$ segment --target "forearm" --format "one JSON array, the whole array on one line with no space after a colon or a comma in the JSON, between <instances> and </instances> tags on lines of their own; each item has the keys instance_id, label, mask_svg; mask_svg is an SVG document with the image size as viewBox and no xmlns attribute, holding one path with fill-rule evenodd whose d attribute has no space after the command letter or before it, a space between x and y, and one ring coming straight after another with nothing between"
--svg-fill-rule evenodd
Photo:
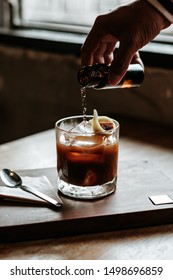
<instances>
[{"instance_id":1,"label":"forearm","mask_svg":"<svg viewBox=\"0 0 173 280\"><path fill-rule=\"evenodd\" d=\"M165 18L171 22L172 24L173 22L173 0L147 0L150 4L158 10L161 14L165 16Z\"/></svg>"}]
</instances>

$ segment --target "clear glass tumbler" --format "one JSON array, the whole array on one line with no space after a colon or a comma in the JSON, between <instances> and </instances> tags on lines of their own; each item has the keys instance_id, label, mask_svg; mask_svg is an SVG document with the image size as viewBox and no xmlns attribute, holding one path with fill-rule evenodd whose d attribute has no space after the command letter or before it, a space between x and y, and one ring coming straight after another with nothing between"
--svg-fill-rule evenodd
<instances>
[{"instance_id":1,"label":"clear glass tumbler","mask_svg":"<svg viewBox=\"0 0 173 280\"><path fill-rule=\"evenodd\" d=\"M74 116L62 119L56 122L55 126L56 134L57 165L58 179L58 190L67 196L80 199L94 199L106 196L114 192L116 187L117 175L118 154L119 132L119 123L114 119L115 128L108 134L94 133L88 131L88 125L89 121L94 116L86 116L87 121L83 122L83 116Z\"/></svg>"}]
</instances>

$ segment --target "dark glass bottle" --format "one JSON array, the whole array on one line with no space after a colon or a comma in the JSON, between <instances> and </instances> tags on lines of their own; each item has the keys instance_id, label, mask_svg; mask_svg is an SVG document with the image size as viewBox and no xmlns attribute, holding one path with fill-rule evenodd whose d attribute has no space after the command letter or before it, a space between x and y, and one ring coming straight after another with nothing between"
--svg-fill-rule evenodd
<instances>
[{"instance_id":1,"label":"dark glass bottle","mask_svg":"<svg viewBox=\"0 0 173 280\"><path fill-rule=\"evenodd\" d=\"M139 87L142 82L144 78L144 71L141 65L137 64L130 64L128 69L125 75L121 81L120 82L120 83L115 86L108 84L108 75L110 67L104 64L96 64L92 66L85 66L80 69L78 73L78 81L80 85L84 88L93 88L98 90L103 89L124 88Z\"/></svg>"}]
</instances>

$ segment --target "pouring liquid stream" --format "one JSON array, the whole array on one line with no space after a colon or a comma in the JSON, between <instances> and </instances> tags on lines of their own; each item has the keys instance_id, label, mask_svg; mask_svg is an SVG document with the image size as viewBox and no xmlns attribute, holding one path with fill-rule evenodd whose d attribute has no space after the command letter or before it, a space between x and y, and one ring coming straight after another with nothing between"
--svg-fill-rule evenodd
<instances>
[{"instance_id":1,"label":"pouring liquid stream","mask_svg":"<svg viewBox=\"0 0 173 280\"><path fill-rule=\"evenodd\" d=\"M82 101L82 107L83 117L84 127L86 128L87 119L86 114L87 108L86 97L87 99L86 89L85 87L81 87L80 90L81 97Z\"/></svg>"}]
</instances>

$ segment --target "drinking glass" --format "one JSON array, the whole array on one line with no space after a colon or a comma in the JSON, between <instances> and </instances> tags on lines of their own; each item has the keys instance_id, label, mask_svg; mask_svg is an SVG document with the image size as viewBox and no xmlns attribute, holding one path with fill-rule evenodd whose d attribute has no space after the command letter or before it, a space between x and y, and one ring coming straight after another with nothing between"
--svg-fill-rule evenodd
<instances>
[{"instance_id":1,"label":"drinking glass","mask_svg":"<svg viewBox=\"0 0 173 280\"><path fill-rule=\"evenodd\" d=\"M113 119L115 126L108 134L98 133L93 133L90 129L90 121L93 116L87 115L84 122L83 116L75 116L64 118L56 122L55 126L56 134L57 167L58 179L58 190L67 196L80 199L94 199L106 196L114 192L116 187L117 175L118 154L119 134L119 123Z\"/></svg>"}]
</instances>

